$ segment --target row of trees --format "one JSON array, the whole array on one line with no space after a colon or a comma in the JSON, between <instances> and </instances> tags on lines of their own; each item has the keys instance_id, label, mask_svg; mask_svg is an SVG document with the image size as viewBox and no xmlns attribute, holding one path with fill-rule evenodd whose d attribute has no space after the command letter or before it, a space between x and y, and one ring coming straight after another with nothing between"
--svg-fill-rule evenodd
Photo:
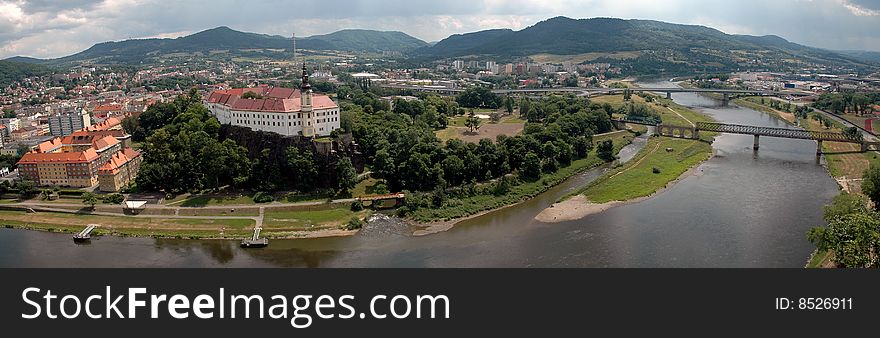
<instances>
[{"instance_id":1,"label":"row of trees","mask_svg":"<svg viewBox=\"0 0 880 338\"><path fill-rule=\"evenodd\" d=\"M880 235L880 216L876 207L880 204L880 167L873 166L865 172L862 190L866 197L856 194L843 193L835 197L832 203L824 207L824 218L828 225L824 227L814 227L808 233L808 239L815 244L818 250L833 253L834 261L839 267L867 267L876 268L880 267Z\"/></svg>"},{"instance_id":2,"label":"row of trees","mask_svg":"<svg viewBox=\"0 0 880 338\"><path fill-rule=\"evenodd\" d=\"M837 114L843 114L847 112L859 115L867 114L873 112L873 105L880 103L880 93L869 93L845 92L843 93L828 93L820 95L814 104L814 107L825 110L828 110Z\"/></svg>"}]
</instances>

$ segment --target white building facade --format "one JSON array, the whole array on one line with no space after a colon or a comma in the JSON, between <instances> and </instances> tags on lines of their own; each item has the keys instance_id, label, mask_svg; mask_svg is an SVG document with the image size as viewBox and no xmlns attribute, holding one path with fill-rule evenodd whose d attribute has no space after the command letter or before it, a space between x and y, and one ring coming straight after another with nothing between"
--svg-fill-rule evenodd
<instances>
[{"instance_id":1,"label":"white building facade","mask_svg":"<svg viewBox=\"0 0 880 338\"><path fill-rule=\"evenodd\" d=\"M340 107L331 99L327 95L313 94L308 79L308 75L304 75L300 90L284 88L267 87L245 88L226 90L219 90L212 93L205 102L206 106L218 120L221 124L229 124L249 128L253 130L272 132L287 136L297 136L315 137L328 136L335 130L340 129ZM254 93L245 99L245 93Z\"/></svg>"}]
</instances>

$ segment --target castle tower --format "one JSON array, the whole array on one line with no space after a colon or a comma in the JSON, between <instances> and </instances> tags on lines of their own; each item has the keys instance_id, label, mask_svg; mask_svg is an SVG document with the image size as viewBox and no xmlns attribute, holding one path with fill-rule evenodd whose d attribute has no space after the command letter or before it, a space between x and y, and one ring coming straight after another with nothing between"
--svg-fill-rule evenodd
<instances>
[{"instance_id":1,"label":"castle tower","mask_svg":"<svg viewBox=\"0 0 880 338\"><path fill-rule=\"evenodd\" d=\"M312 107L312 91L309 82L309 76L304 62L302 69L302 82L300 90L301 92L301 111L307 122L303 129L303 136L310 137L314 137L316 128L316 119Z\"/></svg>"}]
</instances>

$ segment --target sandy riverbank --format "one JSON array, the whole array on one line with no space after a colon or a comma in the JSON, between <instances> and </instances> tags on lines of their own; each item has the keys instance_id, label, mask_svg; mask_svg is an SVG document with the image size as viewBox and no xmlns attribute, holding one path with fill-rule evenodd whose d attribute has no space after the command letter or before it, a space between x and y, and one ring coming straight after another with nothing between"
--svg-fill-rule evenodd
<instances>
[{"instance_id":1,"label":"sandy riverbank","mask_svg":"<svg viewBox=\"0 0 880 338\"><path fill-rule=\"evenodd\" d=\"M583 218L590 215L602 212L624 203L625 202L616 201L598 204L592 203L583 195L579 195L561 202L558 202L545 209L535 217L535 220L546 223L555 223L575 220Z\"/></svg>"},{"instance_id":2,"label":"sandy riverbank","mask_svg":"<svg viewBox=\"0 0 880 338\"><path fill-rule=\"evenodd\" d=\"M535 217L535 220L545 223L557 223L581 219L588 216L606 211L612 208L624 205L636 203L655 197L673 186L681 180L696 173L698 168L706 161L703 161L695 165L661 188L649 195L625 201L613 201L605 203L592 203L583 195L578 195L560 202L555 203L549 207L545 209ZM715 156L713 155L709 159Z\"/></svg>"}]
</instances>

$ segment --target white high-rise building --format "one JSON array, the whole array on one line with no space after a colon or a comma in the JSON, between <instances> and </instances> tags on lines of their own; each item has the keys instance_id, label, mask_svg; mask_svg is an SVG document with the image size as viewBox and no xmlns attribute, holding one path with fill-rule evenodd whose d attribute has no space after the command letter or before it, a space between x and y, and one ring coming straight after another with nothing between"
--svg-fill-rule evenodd
<instances>
[{"instance_id":1,"label":"white high-rise building","mask_svg":"<svg viewBox=\"0 0 880 338\"><path fill-rule=\"evenodd\" d=\"M79 108L78 111L51 116L48 118L48 122L51 135L56 136L65 136L84 128L91 126L91 119L89 114L84 108Z\"/></svg>"}]
</instances>

